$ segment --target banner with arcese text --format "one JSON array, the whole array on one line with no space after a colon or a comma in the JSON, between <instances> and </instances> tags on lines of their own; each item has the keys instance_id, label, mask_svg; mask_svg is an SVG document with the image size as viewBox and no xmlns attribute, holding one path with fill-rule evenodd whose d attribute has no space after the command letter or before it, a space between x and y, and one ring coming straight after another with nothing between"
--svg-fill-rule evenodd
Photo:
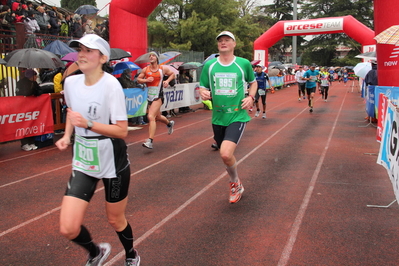
<instances>
[{"instance_id":1,"label":"banner with arcese text","mask_svg":"<svg viewBox=\"0 0 399 266\"><path fill-rule=\"evenodd\" d=\"M0 142L3 142L20 139L33 136L41 135L49 133L53 133L54 122L50 96L49 94L44 94L38 97L34 96L24 97L26 96L0 97Z\"/></svg>"}]
</instances>

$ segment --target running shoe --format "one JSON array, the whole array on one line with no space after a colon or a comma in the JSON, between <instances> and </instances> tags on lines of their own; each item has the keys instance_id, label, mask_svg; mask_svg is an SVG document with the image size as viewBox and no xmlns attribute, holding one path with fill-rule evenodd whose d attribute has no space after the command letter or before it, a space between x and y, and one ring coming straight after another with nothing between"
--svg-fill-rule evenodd
<instances>
[{"instance_id":1,"label":"running shoe","mask_svg":"<svg viewBox=\"0 0 399 266\"><path fill-rule=\"evenodd\" d=\"M25 151L31 151L32 149L32 147L28 144L24 144L26 145L21 146L21 149Z\"/></svg>"},{"instance_id":2,"label":"running shoe","mask_svg":"<svg viewBox=\"0 0 399 266\"><path fill-rule=\"evenodd\" d=\"M219 150L219 148L217 144L215 143L214 143L210 146L215 150Z\"/></svg>"},{"instance_id":3,"label":"running shoe","mask_svg":"<svg viewBox=\"0 0 399 266\"><path fill-rule=\"evenodd\" d=\"M310 107L309 112L312 113L313 111L313 107Z\"/></svg>"},{"instance_id":4,"label":"running shoe","mask_svg":"<svg viewBox=\"0 0 399 266\"><path fill-rule=\"evenodd\" d=\"M301 98L299 96L298 101L301 101Z\"/></svg>"},{"instance_id":5,"label":"running shoe","mask_svg":"<svg viewBox=\"0 0 399 266\"><path fill-rule=\"evenodd\" d=\"M262 118L262 119L266 119L266 113L263 113Z\"/></svg>"},{"instance_id":6,"label":"running shoe","mask_svg":"<svg viewBox=\"0 0 399 266\"><path fill-rule=\"evenodd\" d=\"M39 147L34 144L30 144L30 146L32 149L33 150L39 149L37 148Z\"/></svg>"},{"instance_id":7,"label":"running shoe","mask_svg":"<svg viewBox=\"0 0 399 266\"><path fill-rule=\"evenodd\" d=\"M151 140L152 139L148 139L141 145L144 147L148 148L149 149L153 149L153 144Z\"/></svg>"},{"instance_id":8,"label":"running shoe","mask_svg":"<svg viewBox=\"0 0 399 266\"><path fill-rule=\"evenodd\" d=\"M136 254L136 257L134 259L130 258L127 258L125 261L125 266L139 266L140 264L140 257L137 252L137 250L135 250Z\"/></svg>"},{"instance_id":9,"label":"running shoe","mask_svg":"<svg viewBox=\"0 0 399 266\"><path fill-rule=\"evenodd\" d=\"M261 111L256 111L255 115L254 116L254 117L258 117L260 112Z\"/></svg>"},{"instance_id":10,"label":"running shoe","mask_svg":"<svg viewBox=\"0 0 399 266\"><path fill-rule=\"evenodd\" d=\"M230 182L230 197L229 199L230 203L236 203L241 199L242 195L243 191L244 193L244 188L239 179L237 183L233 182Z\"/></svg>"},{"instance_id":11,"label":"running shoe","mask_svg":"<svg viewBox=\"0 0 399 266\"><path fill-rule=\"evenodd\" d=\"M168 134L171 135L173 132L173 128L175 123L172 119L169 123L168 127L167 125L168 130Z\"/></svg>"},{"instance_id":12,"label":"running shoe","mask_svg":"<svg viewBox=\"0 0 399 266\"><path fill-rule=\"evenodd\" d=\"M86 264L86 266L101 266L108 257L111 251L111 247L109 243L101 243L97 245L100 251L99 255L93 258L89 258Z\"/></svg>"},{"instance_id":13,"label":"running shoe","mask_svg":"<svg viewBox=\"0 0 399 266\"><path fill-rule=\"evenodd\" d=\"M307 99L306 98L304 94L303 99Z\"/></svg>"}]
</instances>

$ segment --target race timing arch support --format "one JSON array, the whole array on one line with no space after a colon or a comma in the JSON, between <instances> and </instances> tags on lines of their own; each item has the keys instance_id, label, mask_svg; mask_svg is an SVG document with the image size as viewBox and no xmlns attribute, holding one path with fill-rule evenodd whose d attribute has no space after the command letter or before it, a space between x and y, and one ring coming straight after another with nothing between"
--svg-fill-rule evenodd
<instances>
[{"instance_id":1,"label":"race timing arch support","mask_svg":"<svg viewBox=\"0 0 399 266\"><path fill-rule=\"evenodd\" d=\"M109 24L110 36L110 46L114 48L120 48L130 52L132 56L130 59L134 60L139 56L147 52L148 43L147 39L147 18L162 0L112 0L110 4Z\"/></svg>"},{"instance_id":2,"label":"race timing arch support","mask_svg":"<svg viewBox=\"0 0 399 266\"><path fill-rule=\"evenodd\" d=\"M338 17L334 17L305 20L299 20L279 21L274 25L254 42L254 60L261 60L262 65L266 65L268 61L268 48L269 48L282 38L286 36L307 35L329 34L336 33L345 33L363 46L363 51L371 51L375 49L374 31L365 26L353 17L349 15L350 16Z\"/></svg>"}]
</instances>

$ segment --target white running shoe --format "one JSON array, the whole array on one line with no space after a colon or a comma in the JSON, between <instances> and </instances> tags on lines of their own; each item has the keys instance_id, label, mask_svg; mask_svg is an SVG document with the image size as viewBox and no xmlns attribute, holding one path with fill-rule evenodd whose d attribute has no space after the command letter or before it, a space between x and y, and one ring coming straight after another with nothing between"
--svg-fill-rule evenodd
<instances>
[{"instance_id":1,"label":"white running shoe","mask_svg":"<svg viewBox=\"0 0 399 266\"><path fill-rule=\"evenodd\" d=\"M111 245L108 243L101 243L97 245L100 251L100 254L93 258L89 258L87 261L86 266L102 266L102 265L108 257L111 251Z\"/></svg>"},{"instance_id":2,"label":"white running shoe","mask_svg":"<svg viewBox=\"0 0 399 266\"><path fill-rule=\"evenodd\" d=\"M35 150L39 148L34 144L30 144L30 147L33 149L31 150Z\"/></svg>"},{"instance_id":3,"label":"white running shoe","mask_svg":"<svg viewBox=\"0 0 399 266\"><path fill-rule=\"evenodd\" d=\"M130 258L126 259L125 262L125 266L139 266L141 261L140 258L140 257L137 252L137 250L135 250L136 254L136 257L134 259Z\"/></svg>"},{"instance_id":4,"label":"white running shoe","mask_svg":"<svg viewBox=\"0 0 399 266\"><path fill-rule=\"evenodd\" d=\"M175 123L172 119L169 123L171 124L168 126L167 125L168 130L168 134L171 135L172 134L174 130L173 129Z\"/></svg>"},{"instance_id":5,"label":"white running shoe","mask_svg":"<svg viewBox=\"0 0 399 266\"><path fill-rule=\"evenodd\" d=\"M146 139L146 141L141 145L144 147L145 147L149 149L153 149L153 142L152 144L151 139Z\"/></svg>"},{"instance_id":6,"label":"white running shoe","mask_svg":"<svg viewBox=\"0 0 399 266\"><path fill-rule=\"evenodd\" d=\"M266 113L263 113L262 118L262 119L266 119Z\"/></svg>"},{"instance_id":7,"label":"white running shoe","mask_svg":"<svg viewBox=\"0 0 399 266\"><path fill-rule=\"evenodd\" d=\"M24 144L26 145L21 146L21 149L25 151L31 151L32 149L32 147L28 144Z\"/></svg>"},{"instance_id":8,"label":"white running shoe","mask_svg":"<svg viewBox=\"0 0 399 266\"><path fill-rule=\"evenodd\" d=\"M255 115L254 116L254 117L258 117L260 112L261 111L256 111Z\"/></svg>"}]
</instances>

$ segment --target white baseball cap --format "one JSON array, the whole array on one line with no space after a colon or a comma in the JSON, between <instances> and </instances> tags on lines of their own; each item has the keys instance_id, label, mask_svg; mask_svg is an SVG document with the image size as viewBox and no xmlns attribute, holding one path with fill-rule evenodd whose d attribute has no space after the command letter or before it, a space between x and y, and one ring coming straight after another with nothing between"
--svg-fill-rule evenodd
<instances>
[{"instance_id":1,"label":"white baseball cap","mask_svg":"<svg viewBox=\"0 0 399 266\"><path fill-rule=\"evenodd\" d=\"M95 34L87 34L78 40L72 40L69 44L70 47L79 47L79 43L91 49L95 49L100 50L101 53L107 56L107 61L109 61L110 55L110 48L109 43L99 36Z\"/></svg>"},{"instance_id":2,"label":"white baseball cap","mask_svg":"<svg viewBox=\"0 0 399 266\"><path fill-rule=\"evenodd\" d=\"M222 31L216 38L217 41L221 36L227 36L231 38L235 41L235 37L234 34L229 31Z\"/></svg>"}]
</instances>

